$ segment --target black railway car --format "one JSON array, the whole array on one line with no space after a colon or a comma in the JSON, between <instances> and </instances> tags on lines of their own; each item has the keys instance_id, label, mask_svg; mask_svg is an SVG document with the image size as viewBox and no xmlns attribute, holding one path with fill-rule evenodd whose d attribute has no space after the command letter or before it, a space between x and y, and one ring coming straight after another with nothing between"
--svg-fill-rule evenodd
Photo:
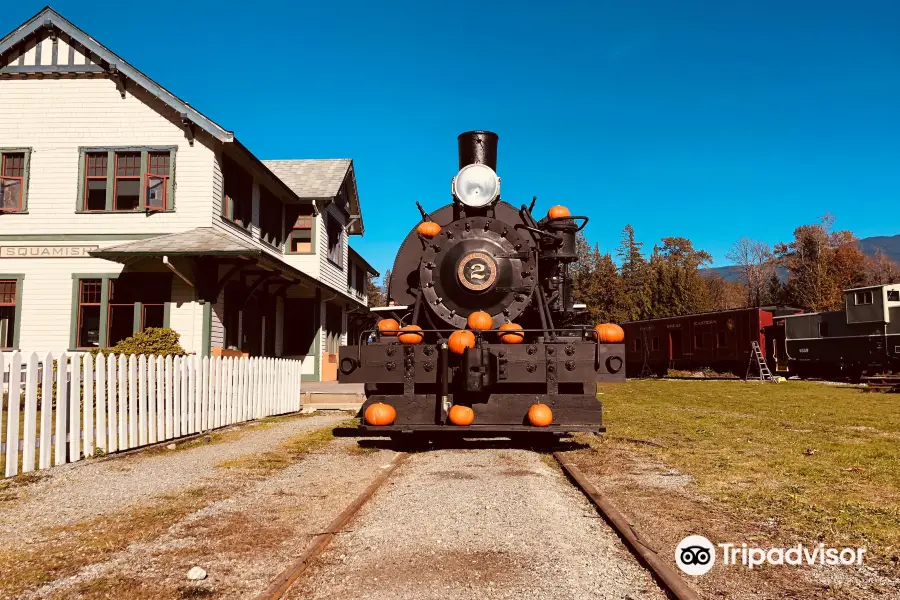
<instances>
[{"instance_id":1,"label":"black railway car","mask_svg":"<svg viewBox=\"0 0 900 600\"><path fill-rule=\"evenodd\" d=\"M763 354L774 373L778 356L773 327L773 316L798 311L790 308L763 307L728 310L630 322L622 324L626 337L626 365L628 376L637 378L644 369L645 362L654 374L664 376L669 369L684 370L696 370L710 368L718 372L730 372L740 376L745 376L751 356L752 341L757 341Z\"/></svg>"},{"instance_id":2,"label":"black railway car","mask_svg":"<svg viewBox=\"0 0 900 600\"><path fill-rule=\"evenodd\" d=\"M865 374L900 371L900 283L844 290L845 310L784 316L775 319L775 324L782 326L783 338L778 345L787 361L790 372L803 378L810 377L858 379Z\"/></svg>"},{"instance_id":3,"label":"black railway car","mask_svg":"<svg viewBox=\"0 0 900 600\"><path fill-rule=\"evenodd\" d=\"M573 297L569 265L576 261L575 236L589 220L556 205L542 218L533 217L534 202L518 208L500 200L500 181L496 174L497 136L492 132L474 131L459 135L459 171L450 184L454 201L428 214L420 205L422 221L407 234L398 251L389 285L389 306L378 309L379 329L366 332L354 344L340 348L339 382L365 382L366 395L359 432L369 435L464 433L468 436L542 432L603 431L602 408L596 396L597 381L624 381L624 345L599 339L590 325L581 324ZM537 405L544 411L538 420L531 415Z\"/></svg>"}]
</instances>

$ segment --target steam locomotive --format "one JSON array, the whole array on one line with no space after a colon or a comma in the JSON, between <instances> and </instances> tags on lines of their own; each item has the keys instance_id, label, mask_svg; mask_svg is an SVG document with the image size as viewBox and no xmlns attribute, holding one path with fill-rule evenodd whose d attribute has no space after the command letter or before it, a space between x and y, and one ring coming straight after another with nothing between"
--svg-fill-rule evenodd
<instances>
[{"instance_id":1,"label":"steam locomotive","mask_svg":"<svg viewBox=\"0 0 900 600\"><path fill-rule=\"evenodd\" d=\"M422 219L406 236L398 251L388 286L388 306L373 309L381 317L376 328L361 333L355 344L339 348L339 382L365 384L366 395L359 433L369 435L464 433L466 437L506 436L536 432L560 434L578 431L603 432L602 407L596 396L596 382L624 382L624 332L615 324L593 326L583 323L586 313L574 300L570 266L577 260L575 236L588 223L588 216L571 216L566 208L555 205L544 218L533 216L535 200L518 208L500 199L500 179L496 173L498 135L485 131L469 131L458 136L459 170L451 183L453 202L429 213L417 203Z\"/></svg>"}]
</instances>

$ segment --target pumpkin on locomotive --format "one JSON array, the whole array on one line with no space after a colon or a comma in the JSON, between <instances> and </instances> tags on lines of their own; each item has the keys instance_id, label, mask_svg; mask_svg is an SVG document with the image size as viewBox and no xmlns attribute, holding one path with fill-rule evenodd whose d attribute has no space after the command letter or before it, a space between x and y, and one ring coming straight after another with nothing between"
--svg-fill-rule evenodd
<instances>
[{"instance_id":1,"label":"pumpkin on locomotive","mask_svg":"<svg viewBox=\"0 0 900 600\"><path fill-rule=\"evenodd\" d=\"M572 216L563 206L555 206L540 220L533 216L534 203L516 208L500 199L500 179L496 174L498 135L485 131L470 131L458 136L459 171L450 184L454 201L429 214L418 204L422 219L401 243L388 285L388 306L371 309L381 317L376 329L362 333L357 343L339 348L339 382L365 383L366 397L359 432L366 435L393 435L409 432L431 433L462 432L467 436L503 436L531 432L567 433L577 431L603 432L602 406L596 395L596 382L624 382L624 332L615 324L593 326L582 323L587 313L574 302L570 265L577 260L576 235L588 222L587 216Z\"/></svg>"}]
</instances>

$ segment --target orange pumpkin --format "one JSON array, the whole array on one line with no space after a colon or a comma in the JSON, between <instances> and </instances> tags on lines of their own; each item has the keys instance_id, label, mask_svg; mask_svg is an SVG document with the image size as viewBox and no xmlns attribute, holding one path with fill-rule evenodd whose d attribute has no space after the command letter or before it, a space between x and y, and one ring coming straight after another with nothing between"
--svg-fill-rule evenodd
<instances>
[{"instance_id":1,"label":"orange pumpkin","mask_svg":"<svg viewBox=\"0 0 900 600\"><path fill-rule=\"evenodd\" d=\"M417 325L408 325L401 328L401 332L398 336L399 341L403 344L410 344L412 345L420 343L423 339L423 335L421 333L421 328ZM405 332L413 332L411 333L403 333Z\"/></svg>"},{"instance_id":2,"label":"orange pumpkin","mask_svg":"<svg viewBox=\"0 0 900 600\"><path fill-rule=\"evenodd\" d=\"M450 336L448 343L450 351L456 354L463 354L467 348L471 348L475 346L475 336L471 331L465 330L454 331Z\"/></svg>"},{"instance_id":3,"label":"orange pumpkin","mask_svg":"<svg viewBox=\"0 0 900 600\"><path fill-rule=\"evenodd\" d=\"M560 218L569 217L570 213L569 209L564 206L557 205L550 208L548 212L548 217L552 219L555 218Z\"/></svg>"},{"instance_id":4,"label":"orange pumpkin","mask_svg":"<svg viewBox=\"0 0 900 600\"><path fill-rule=\"evenodd\" d=\"M529 422L534 426L541 427L547 427L552 423L553 417L551 409L547 405L538 403L533 405L529 408L528 415Z\"/></svg>"},{"instance_id":5,"label":"orange pumpkin","mask_svg":"<svg viewBox=\"0 0 900 600\"><path fill-rule=\"evenodd\" d=\"M369 425L378 426L383 426L392 424L396 418L396 410L390 405L382 403L375 403L368 406L365 412L365 420Z\"/></svg>"},{"instance_id":6,"label":"orange pumpkin","mask_svg":"<svg viewBox=\"0 0 900 600\"><path fill-rule=\"evenodd\" d=\"M620 343L624 341L625 336L624 331L619 325L608 323L596 325L594 329L594 337L601 343Z\"/></svg>"},{"instance_id":7,"label":"orange pumpkin","mask_svg":"<svg viewBox=\"0 0 900 600\"><path fill-rule=\"evenodd\" d=\"M498 328L502 331L511 332L513 333L501 333L500 338L501 342L507 344L518 344L524 342L524 333L522 329L518 324L512 323L505 323Z\"/></svg>"},{"instance_id":8,"label":"orange pumpkin","mask_svg":"<svg viewBox=\"0 0 900 600\"><path fill-rule=\"evenodd\" d=\"M475 311L469 315L467 322L468 328L475 330L487 330L492 328L493 324L493 318L487 312L481 311Z\"/></svg>"},{"instance_id":9,"label":"orange pumpkin","mask_svg":"<svg viewBox=\"0 0 900 600\"><path fill-rule=\"evenodd\" d=\"M458 426L466 426L471 425L474 420L474 412L472 408L461 405L453 405L448 414L450 422Z\"/></svg>"},{"instance_id":10,"label":"orange pumpkin","mask_svg":"<svg viewBox=\"0 0 900 600\"><path fill-rule=\"evenodd\" d=\"M382 319L378 321L377 326L379 333L384 336L396 336L400 326L397 320L388 318L389 319Z\"/></svg>"},{"instance_id":11,"label":"orange pumpkin","mask_svg":"<svg viewBox=\"0 0 900 600\"><path fill-rule=\"evenodd\" d=\"M432 221L424 221L417 226L416 230L418 234L424 237L431 238L435 237L440 234L441 230L441 226L437 223Z\"/></svg>"}]
</instances>

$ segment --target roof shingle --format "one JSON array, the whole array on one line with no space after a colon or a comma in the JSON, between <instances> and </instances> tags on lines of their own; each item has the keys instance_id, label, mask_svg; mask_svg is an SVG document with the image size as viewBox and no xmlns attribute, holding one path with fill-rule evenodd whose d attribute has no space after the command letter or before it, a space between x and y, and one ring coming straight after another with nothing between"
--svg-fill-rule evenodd
<instances>
[{"instance_id":1,"label":"roof shingle","mask_svg":"<svg viewBox=\"0 0 900 600\"><path fill-rule=\"evenodd\" d=\"M336 196L346 176L351 164L351 159L293 159L291 160L263 160L262 162L299 197L312 199L325 198L332 198Z\"/></svg>"}]
</instances>

